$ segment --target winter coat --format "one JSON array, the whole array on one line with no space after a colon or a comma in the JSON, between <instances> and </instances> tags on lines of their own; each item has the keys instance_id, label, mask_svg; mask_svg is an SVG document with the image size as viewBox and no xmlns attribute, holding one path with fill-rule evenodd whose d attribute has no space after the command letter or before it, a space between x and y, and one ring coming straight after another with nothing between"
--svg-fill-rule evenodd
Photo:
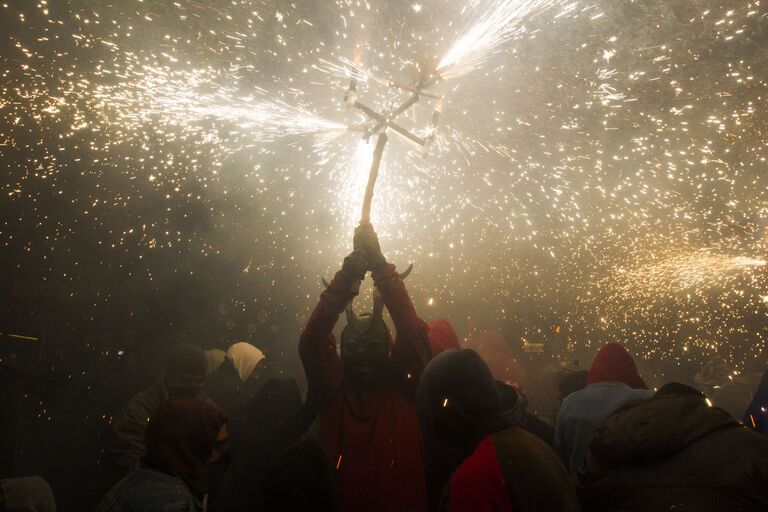
<instances>
[{"instance_id":1,"label":"winter coat","mask_svg":"<svg viewBox=\"0 0 768 512\"><path fill-rule=\"evenodd\" d=\"M664 395L634 404L625 405L607 418L596 431L586 463L577 480L584 510L641 512L672 509L676 512L754 512L768 510L768 439L743 427L722 409L708 406L703 397L686 395Z\"/></svg>"},{"instance_id":2,"label":"winter coat","mask_svg":"<svg viewBox=\"0 0 768 512\"><path fill-rule=\"evenodd\" d=\"M431 508L455 511L530 511L553 512L578 510L578 501L568 473L551 448L538 438L519 427L510 425L510 420L503 412L500 388L509 396L510 386L499 387L483 359L474 350L449 350L435 357L426 368L417 392L417 404L427 455L427 478Z\"/></svg>"},{"instance_id":3,"label":"winter coat","mask_svg":"<svg viewBox=\"0 0 768 512\"><path fill-rule=\"evenodd\" d=\"M203 512L203 503L194 497L181 478L175 475L156 469L144 466L139 466L109 491L94 512L155 512L159 511L190 512Z\"/></svg>"},{"instance_id":4,"label":"winter coat","mask_svg":"<svg viewBox=\"0 0 768 512\"><path fill-rule=\"evenodd\" d=\"M140 512L173 511L195 512L203 510L207 492L209 460L215 446L218 434L226 421L220 410L208 401L192 398L167 401L160 407L148 423L145 436L146 452L139 466L109 490L95 512Z\"/></svg>"},{"instance_id":5,"label":"winter coat","mask_svg":"<svg viewBox=\"0 0 768 512\"><path fill-rule=\"evenodd\" d=\"M550 447L535 436L518 427L511 427L482 439L475 451L454 472L440 508L444 511L457 512L576 512L581 509L569 474Z\"/></svg>"},{"instance_id":6,"label":"winter coat","mask_svg":"<svg viewBox=\"0 0 768 512\"><path fill-rule=\"evenodd\" d=\"M323 293L300 338L299 351L310 388L316 391L320 410L317 425L317 440L337 471L343 509L377 512L409 510L417 511L426 509L423 445L413 396L417 382L430 357L426 325L417 315L403 283L392 264L373 274L374 282L395 325L397 335L390 356L391 373L389 383L374 396L362 400L345 379L332 330L345 306L354 296L352 280L342 272L337 273L335 278Z\"/></svg>"},{"instance_id":7,"label":"winter coat","mask_svg":"<svg viewBox=\"0 0 768 512\"><path fill-rule=\"evenodd\" d=\"M162 378L132 397L113 418L111 425L113 440L111 451L113 463L120 475L124 476L137 467L140 459L144 455L145 449L144 437L149 420L154 414L168 399L168 395Z\"/></svg>"}]
</instances>

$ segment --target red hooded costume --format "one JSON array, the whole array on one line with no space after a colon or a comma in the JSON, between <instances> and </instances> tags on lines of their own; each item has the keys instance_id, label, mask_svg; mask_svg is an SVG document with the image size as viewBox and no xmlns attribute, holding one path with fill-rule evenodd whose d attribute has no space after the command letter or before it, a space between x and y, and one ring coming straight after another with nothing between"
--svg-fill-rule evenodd
<instances>
[{"instance_id":1,"label":"red hooded costume","mask_svg":"<svg viewBox=\"0 0 768 512\"><path fill-rule=\"evenodd\" d=\"M598 353L595 357L590 368L587 380L587 385L602 382L622 382L635 389L647 389L647 385L639 374L635 363L631 356L625 348L617 343L608 343L600 349Z\"/></svg>"},{"instance_id":2,"label":"red hooded costume","mask_svg":"<svg viewBox=\"0 0 768 512\"><path fill-rule=\"evenodd\" d=\"M451 349L460 348L459 339L453 327L447 319L436 319L429 322L428 326L429 330L428 335L432 358L436 356L443 351Z\"/></svg>"},{"instance_id":3,"label":"red hooded costume","mask_svg":"<svg viewBox=\"0 0 768 512\"><path fill-rule=\"evenodd\" d=\"M426 511L426 499L423 445L413 397L418 380L429 359L430 352L427 335L427 326L417 315L403 283L393 265L389 265L373 275L374 282L395 325L397 335L390 354L391 374L389 383L372 398L363 401L345 379L332 330L344 308L354 297L351 280L340 271L322 295L300 338L299 352L310 387L316 394L321 406L318 439L326 454L336 468L341 490L343 509L347 511Z\"/></svg>"}]
</instances>

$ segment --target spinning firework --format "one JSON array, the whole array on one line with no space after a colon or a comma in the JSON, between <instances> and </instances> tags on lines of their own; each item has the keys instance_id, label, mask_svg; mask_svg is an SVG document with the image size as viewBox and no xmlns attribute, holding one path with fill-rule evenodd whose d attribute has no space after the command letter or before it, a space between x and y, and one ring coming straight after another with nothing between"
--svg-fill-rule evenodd
<instances>
[{"instance_id":1,"label":"spinning firework","mask_svg":"<svg viewBox=\"0 0 768 512\"><path fill-rule=\"evenodd\" d=\"M356 78L352 78L344 99L348 108L361 110L369 119L368 126L351 127L363 132L363 139L367 141L373 134L379 134L365 192L360 224L369 223L373 194L381 160L387 140L385 130L389 128L409 140L414 142L423 148L423 156L427 155L434 141L436 128L440 113L439 107L434 110L426 136L422 138L396 123L396 118L410 109L418 102L421 96L436 98L436 96L423 91L437 80L437 74L425 80L421 80L413 86L406 86L389 81L389 85L412 92L411 96L396 108L380 113L357 100L357 90L358 82Z\"/></svg>"}]
</instances>

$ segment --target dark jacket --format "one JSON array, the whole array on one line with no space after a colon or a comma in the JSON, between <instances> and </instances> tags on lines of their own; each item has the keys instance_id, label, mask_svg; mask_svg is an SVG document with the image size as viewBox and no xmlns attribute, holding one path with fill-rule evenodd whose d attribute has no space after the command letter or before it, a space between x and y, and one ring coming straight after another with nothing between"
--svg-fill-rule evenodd
<instances>
[{"instance_id":1,"label":"dark jacket","mask_svg":"<svg viewBox=\"0 0 768 512\"><path fill-rule=\"evenodd\" d=\"M580 508L570 475L551 448L540 439L518 427L512 427L486 437L477 448L457 469L452 476L450 486L445 490L440 509L444 512L477 512L481 511L510 512L578 512Z\"/></svg>"},{"instance_id":2,"label":"dark jacket","mask_svg":"<svg viewBox=\"0 0 768 512\"><path fill-rule=\"evenodd\" d=\"M768 439L744 428L722 409L708 406L704 398L696 396L669 395L659 396L637 403L625 405L609 416L595 432L585 466L578 477L579 496L586 511L636 511L673 510L677 512L698 511L768 511Z\"/></svg>"},{"instance_id":3,"label":"dark jacket","mask_svg":"<svg viewBox=\"0 0 768 512\"><path fill-rule=\"evenodd\" d=\"M140 459L145 453L144 437L149 420L154 414L168 399L168 393L161 377L155 383L136 394L129 400L113 418L111 426L113 436L111 450L113 463L119 475L124 476L137 467Z\"/></svg>"},{"instance_id":4,"label":"dark jacket","mask_svg":"<svg viewBox=\"0 0 768 512\"><path fill-rule=\"evenodd\" d=\"M222 409L232 425L240 426L239 425L243 418L245 405L251 396L251 391L247 385L243 383L232 363L227 358L218 369L207 377L205 385L205 393L212 402Z\"/></svg>"},{"instance_id":5,"label":"dark jacket","mask_svg":"<svg viewBox=\"0 0 768 512\"><path fill-rule=\"evenodd\" d=\"M541 440L518 427L510 426L510 421L503 413L499 389L488 367L475 351L455 349L443 352L432 360L422 376L417 393L417 404L427 455L426 472L431 509L458 511L549 511L553 512L574 511L579 509L573 485L568 473L553 451Z\"/></svg>"},{"instance_id":6,"label":"dark jacket","mask_svg":"<svg viewBox=\"0 0 768 512\"><path fill-rule=\"evenodd\" d=\"M244 426L233 436L233 441L231 445L232 461L227 472L221 492L211 503L209 510L215 512L259 511L263 509L261 489L263 481L271 467L277 462L285 451L298 441L311 425L317 415L317 407L313 400L309 400L282 418L276 418L272 424L266 424L263 419Z\"/></svg>"}]
</instances>

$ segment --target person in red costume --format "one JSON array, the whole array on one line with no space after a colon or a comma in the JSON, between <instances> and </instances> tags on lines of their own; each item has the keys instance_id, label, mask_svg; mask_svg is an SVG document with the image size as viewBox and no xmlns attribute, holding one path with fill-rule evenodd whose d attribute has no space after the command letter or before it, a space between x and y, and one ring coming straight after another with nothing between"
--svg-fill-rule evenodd
<instances>
[{"instance_id":1,"label":"person in red costume","mask_svg":"<svg viewBox=\"0 0 768 512\"><path fill-rule=\"evenodd\" d=\"M453 349L461 347L458 337L452 325L448 320L440 318L432 320L428 324L429 331L428 336L432 357L434 357L446 350Z\"/></svg>"},{"instance_id":2,"label":"person in red costume","mask_svg":"<svg viewBox=\"0 0 768 512\"><path fill-rule=\"evenodd\" d=\"M419 378L430 357L426 324L417 314L395 266L387 262L382 254L377 236L370 224L362 224L355 231L353 252L345 258L342 268L322 294L300 338L299 352L310 388L317 398L320 408L317 433L319 442L336 469L344 511L426 511L426 499L423 446L414 400L415 389ZM358 292L358 284L370 270L379 299L375 301L373 314L354 315L350 303ZM348 322L341 335L341 357L337 352L335 339L332 332L340 314L346 310ZM382 317L385 305L397 329L394 344Z\"/></svg>"}]
</instances>

